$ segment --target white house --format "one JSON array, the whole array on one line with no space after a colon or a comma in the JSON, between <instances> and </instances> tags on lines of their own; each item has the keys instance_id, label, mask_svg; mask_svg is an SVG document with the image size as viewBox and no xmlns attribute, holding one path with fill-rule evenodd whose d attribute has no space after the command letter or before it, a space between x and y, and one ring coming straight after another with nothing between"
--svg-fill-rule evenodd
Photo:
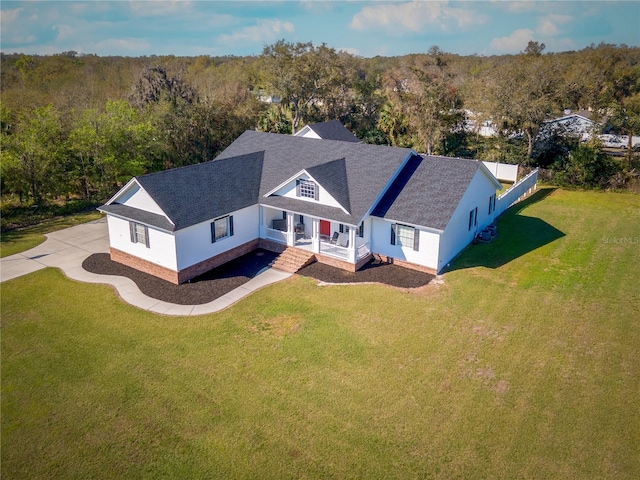
<instances>
[{"instance_id":1,"label":"white house","mask_svg":"<svg viewBox=\"0 0 640 480\"><path fill-rule=\"evenodd\" d=\"M599 131L599 126L592 118L592 112L588 111L571 112L570 110L566 110L564 116L545 122L541 127L538 136L539 139L547 138L556 135L570 135L579 137L583 141L589 140Z\"/></svg>"},{"instance_id":2,"label":"white house","mask_svg":"<svg viewBox=\"0 0 640 480\"><path fill-rule=\"evenodd\" d=\"M302 252L310 259L355 271L376 254L390 261L416 269L439 272L495 218L496 192L502 186L482 163L471 160L419 155L411 149L366 144L340 140L320 139L247 131L213 161L133 178L100 209L107 214L112 259L176 283L181 283L232 259L260 247L280 252Z\"/></svg>"}]
</instances>

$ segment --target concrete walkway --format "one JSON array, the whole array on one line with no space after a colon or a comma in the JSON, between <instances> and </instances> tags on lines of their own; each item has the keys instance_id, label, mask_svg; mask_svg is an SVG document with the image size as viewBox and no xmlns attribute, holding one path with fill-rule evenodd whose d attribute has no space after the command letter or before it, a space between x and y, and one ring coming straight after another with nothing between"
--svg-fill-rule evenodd
<instances>
[{"instance_id":1,"label":"concrete walkway","mask_svg":"<svg viewBox=\"0 0 640 480\"><path fill-rule=\"evenodd\" d=\"M191 315L198 315L216 312L228 307L256 290L265 286L289 278L292 274L268 268L243 285L211 302L199 305L178 305L154 299L142 293L133 281L125 277L90 273L82 268L83 261L93 253L109 253L109 245L106 219L101 219L48 234L45 242L30 250L0 259L0 283L48 267L59 267L69 278L88 283L108 284L114 286L123 300L139 308L161 314L186 316Z\"/></svg>"}]
</instances>

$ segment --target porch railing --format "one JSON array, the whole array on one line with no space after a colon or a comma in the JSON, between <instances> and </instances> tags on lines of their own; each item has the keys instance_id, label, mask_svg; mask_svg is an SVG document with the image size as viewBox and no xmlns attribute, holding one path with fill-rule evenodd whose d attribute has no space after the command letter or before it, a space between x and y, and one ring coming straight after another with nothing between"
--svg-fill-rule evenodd
<instances>
[{"instance_id":1,"label":"porch railing","mask_svg":"<svg viewBox=\"0 0 640 480\"><path fill-rule=\"evenodd\" d=\"M321 242L320 247L320 253L329 255L340 258L346 260L348 259L348 248L343 247L333 244Z\"/></svg>"},{"instance_id":2,"label":"porch railing","mask_svg":"<svg viewBox=\"0 0 640 480\"><path fill-rule=\"evenodd\" d=\"M273 240L282 243L287 243L287 234L289 233L278 230L269 228L266 228L266 235L267 239Z\"/></svg>"},{"instance_id":3,"label":"porch railing","mask_svg":"<svg viewBox=\"0 0 640 480\"><path fill-rule=\"evenodd\" d=\"M320 247L320 253L325 254L346 260L348 260L349 256L349 248L343 247L337 245L324 242L321 242ZM364 243L356 248L356 261L364 257L370 253L368 243Z\"/></svg>"},{"instance_id":4,"label":"porch railing","mask_svg":"<svg viewBox=\"0 0 640 480\"><path fill-rule=\"evenodd\" d=\"M364 257L370 254L370 251L368 243L364 243L357 247L356 258L357 256L356 260L359 260Z\"/></svg>"}]
</instances>

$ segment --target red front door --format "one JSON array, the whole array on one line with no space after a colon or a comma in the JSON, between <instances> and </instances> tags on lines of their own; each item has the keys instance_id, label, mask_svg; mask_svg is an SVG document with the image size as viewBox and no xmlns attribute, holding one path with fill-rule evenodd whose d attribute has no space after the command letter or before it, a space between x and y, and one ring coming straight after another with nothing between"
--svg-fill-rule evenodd
<instances>
[{"instance_id":1,"label":"red front door","mask_svg":"<svg viewBox=\"0 0 640 480\"><path fill-rule=\"evenodd\" d=\"M327 236L327 237L331 236L331 225L329 221L324 220L320 220L320 235Z\"/></svg>"}]
</instances>

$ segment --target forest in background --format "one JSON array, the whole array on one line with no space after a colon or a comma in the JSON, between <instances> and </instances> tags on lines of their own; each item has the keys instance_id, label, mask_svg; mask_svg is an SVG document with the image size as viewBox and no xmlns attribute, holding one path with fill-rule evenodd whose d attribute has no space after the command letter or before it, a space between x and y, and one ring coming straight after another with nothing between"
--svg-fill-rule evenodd
<instances>
[{"instance_id":1,"label":"forest in background","mask_svg":"<svg viewBox=\"0 0 640 480\"><path fill-rule=\"evenodd\" d=\"M561 116L564 110L591 110L595 119L622 135L640 135L640 48L603 44L572 52L544 53L544 45L532 41L520 55L490 56L460 56L432 47L425 53L393 57L364 58L312 43L288 43L283 40L264 47L262 54L254 57L102 57L66 52L51 57L1 53L0 147L3 230L30 222L28 212L64 213L104 202L132 176L211 160L247 129L291 134L309 123L337 119L364 142L409 147L419 152L544 167L546 180L561 185L589 188L640 190L638 175L640 159L631 147L620 157L611 157L598 140L583 143L570 135L557 135L542 142L536 140L543 122ZM491 121L499 134L488 139L465 127L471 119L476 125Z\"/></svg>"}]
</instances>

